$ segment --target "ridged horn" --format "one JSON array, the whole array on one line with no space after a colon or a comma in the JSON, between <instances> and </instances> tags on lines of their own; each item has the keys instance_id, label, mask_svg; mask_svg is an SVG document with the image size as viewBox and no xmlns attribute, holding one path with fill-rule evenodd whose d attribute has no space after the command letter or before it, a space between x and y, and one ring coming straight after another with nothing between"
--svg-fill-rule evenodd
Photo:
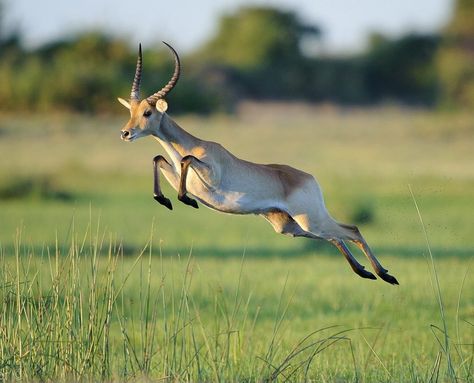
<instances>
[{"instance_id":1,"label":"ridged horn","mask_svg":"<svg viewBox=\"0 0 474 383\"><path fill-rule=\"evenodd\" d=\"M139 101L140 99L140 86L142 70L142 51L141 44L139 44L139 50L134 78L132 85L131 93L130 98L133 101Z\"/></svg>"},{"instance_id":2,"label":"ridged horn","mask_svg":"<svg viewBox=\"0 0 474 383\"><path fill-rule=\"evenodd\" d=\"M172 46L167 43L163 41L163 42L172 52L174 56L175 60L175 69L173 75L167 84L159 91L148 97L147 100L150 105L156 105L157 101L164 98L175 86L179 78L181 69L179 56Z\"/></svg>"}]
</instances>

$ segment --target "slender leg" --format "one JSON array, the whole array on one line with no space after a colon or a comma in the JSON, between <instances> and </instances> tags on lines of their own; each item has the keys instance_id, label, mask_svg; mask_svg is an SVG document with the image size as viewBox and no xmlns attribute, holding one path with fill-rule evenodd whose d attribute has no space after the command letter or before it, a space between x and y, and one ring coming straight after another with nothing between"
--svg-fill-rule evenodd
<instances>
[{"instance_id":1,"label":"slender leg","mask_svg":"<svg viewBox=\"0 0 474 383\"><path fill-rule=\"evenodd\" d=\"M304 237L318 240L323 239L301 228L301 226L286 212L278 209L274 209L262 214L272 225L276 232L289 235L296 237ZM332 239L330 242L337 247L344 256L350 265L353 271L358 275L364 278L371 279L377 279L371 272L365 270L364 266L358 263L342 240Z\"/></svg>"},{"instance_id":2,"label":"slender leg","mask_svg":"<svg viewBox=\"0 0 474 383\"><path fill-rule=\"evenodd\" d=\"M197 209L198 205L196 201L187 195L186 185L186 181L188 170L190 165L195 161L202 163L202 162L193 156L189 155L182 158L181 163L181 175L179 185L178 195L178 199L182 202Z\"/></svg>"},{"instance_id":3,"label":"slender leg","mask_svg":"<svg viewBox=\"0 0 474 383\"><path fill-rule=\"evenodd\" d=\"M399 284L396 278L388 273L388 270L382 267L382 266L372 252L368 245L365 241L361 235L361 239L356 240L352 240L364 253L368 259L371 263L377 275L383 280L391 284Z\"/></svg>"},{"instance_id":4,"label":"slender leg","mask_svg":"<svg viewBox=\"0 0 474 383\"><path fill-rule=\"evenodd\" d=\"M165 206L172 211L172 205L170 200L164 196L161 190L159 180L158 168L169 167L171 172L173 170L171 166L167 161L162 155L158 155L153 158L153 164L154 186L154 199L161 204Z\"/></svg>"},{"instance_id":5,"label":"slender leg","mask_svg":"<svg viewBox=\"0 0 474 383\"><path fill-rule=\"evenodd\" d=\"M388 275L388 270L385 270L372 252L367 243L360 232L356 225L352 225L339 223L339 226L345 230L347 234L346 234L345 238L351 241L359 247L370 262L377 275L383 280L389 283L394 284L399 284L396 278L389 274Z\"/></svg>"},{"instance_id":6,"label":"slender leg","mask_svg":"<svg viewBox=\"0 0 474 383\"><path fill-rule=\"evenodd\" d=\"M350 251L342 240L334 239L330 239L329 241L338 248L338 249L344 256L350 265L353 271L360 276L364 278L373 279L377 278L370 272L365 269L353 256Z\"/></svg>"}]
</instances>

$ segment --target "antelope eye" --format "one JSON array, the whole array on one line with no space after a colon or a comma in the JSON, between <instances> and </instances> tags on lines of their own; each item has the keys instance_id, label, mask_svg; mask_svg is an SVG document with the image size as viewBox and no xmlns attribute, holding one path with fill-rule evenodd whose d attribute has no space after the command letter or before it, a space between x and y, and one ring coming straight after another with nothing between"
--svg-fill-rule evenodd
<instances>
[{"instance_id":1,"label":"antelope eye","mask_svg":"<svg viewBox=\"0 0 474 383\"><path fill-rule=\"evenodd\" d=\"M143 114L144 117L148 117L151 116L152 112L151 110L145 110Z\"/></svg>"}]
</instances>

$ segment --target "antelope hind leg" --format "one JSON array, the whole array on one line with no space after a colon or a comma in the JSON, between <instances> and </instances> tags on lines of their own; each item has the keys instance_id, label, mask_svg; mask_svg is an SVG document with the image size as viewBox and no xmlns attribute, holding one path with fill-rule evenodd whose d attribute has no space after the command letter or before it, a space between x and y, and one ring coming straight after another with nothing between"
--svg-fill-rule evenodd
<instances>
[{"instance_id":1,"label":"antelope hind leg","mask_svg":"<svg viewBox=\"0 0 474 383\"><path fill-rule=\"evenodd\" d=\"M276 232L297 237L304 237L319 240L324 239L304 230L287 212L275 208L261 215L270 222ZM355 273L361 277L369 279L376 279L376 277L370 272L365 269L353 256L342 240L337 240L329 240L332 244L336 246L346 259Z\"/></svg>"},{"instance_id":2,"label":"antelope hind leg","mask_svg":"<svg viewBox=\"0 0 474 383\"><path fill-rule=\"evenodd\" d=\"M370 262L377 275L383 280L391 284L397 285L399 284L396 278L389 274L388 275L388 270L383 267L372 252L370 248L357 227L356 225L339 224L339 226L345 230L347 239L353 242L364 254Z\"/></svg>"},{"instance_id":3,"label":"antelope hind leg","mask_svg":"<svg viewBox=\"0 0 474 383\"><path fill-rule=\"evenodd\" d=\"M396 285L400 285L396 278L388 273L388 270L382 267L382 266L377 259L366 242L362 239L363 240L352 240L363 252L371 263L377 275L383 280L391 284Z\"/></svg>"},{"instance_id":4,"label":"antelope hind leg","mask_svg":"<svg viewBox=\"0 0 474 383\"><path fill-rule=\"evenodd\" d=\"M342 253L350 265L353 271L358 275L363 278L375 280L377 278L373 274L365 269L365 267L358 262L351 253L350 251L342 240L334 239L329 239L329 243L330 242Z\"/></svg>"}]
</instances>

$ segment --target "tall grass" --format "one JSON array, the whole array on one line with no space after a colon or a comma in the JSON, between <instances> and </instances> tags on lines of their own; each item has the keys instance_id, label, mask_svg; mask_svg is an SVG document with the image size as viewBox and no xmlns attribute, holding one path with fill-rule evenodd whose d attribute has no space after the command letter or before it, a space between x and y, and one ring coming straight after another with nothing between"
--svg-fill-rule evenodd
<instances>
[{"instance_id":1,"label":"tall grass","mask_svg":"<svg viewBox=\"0 0 474 383\"><path fill-rule=\"evenodd\" d=\"M5 381L56 381L85 380L120 381L140 377L151 377L168 381L268 381L307 380L313 375L312 364L319 354L336 343L344 341L351 347L347 329L331 326L314 331L300 340L295 339L290 349L283 345L283 325L291 300L284 287L275 311L273 329L266 337L254 336L260 310L249 310L253 297L243 295L241 288L244 256L234 290L230 295L218 290L212 293L210 305L204 306L195 299L192 287L195 264L191 252L187 257L174 259L177 268L166 269L161 252L159 259L153 255L153 235L142 251L135 256L132 262L124 257L121 245L90 225L85 235L80 238L72 223L67 247L57 242L53 249L46 247L38 254L23 244L21 231L17 232L13 257L1 250L0 259L2 266L0 270L2 311L0 317L0 380ZM135 279L133 285L139 290L127 291L129 279ZM152 263L159 261L158 275L154 274L157 269Z\"/></svg>"},{"instance_id":2,"label":"tall grass","mask_svg":"<svg viewBox=\"0 0 474 383\"><path fill-rule=\"evenodd\" d=\"M16 239L14 269L9 268L2 252L2 269L1 273L2 287L1 293L3 304L1 323L2 332L0 350L2 362L1 371L3 379L41 380L55 377L63 379L79 377L90 372L107 378L109 370L109 339L115 287L114 274L117 259L110 248L104 270L99 270L98 257L103 243L95 243L88 247L85 240L81 243L73 236L68 250L64 255L58 244L53 250L47 248L38 256L22 245L20 231ZM89 266L85 274L84 266Z\"/></svg>"},{"instance_id":3,"label":"tall grass","mask_svg":"<svg viewBox=\"0 0 474 383\"><path fill-rule=\"evenodd\" d=\"M0 270L2 311L0 317L0 377L2 381L60 381L81 380L122 381L146 377L166 381L331 381L338 378L347 381L391 381L468 382L473 376L474 345L461 332L458 315L465 274L459 292L456 315L456 339L451 335L432 253L430 259L433 281L442 321L442 326L431 325L440 350L430 366L421 369L413 364L409 372L398 370L377 349L383 328L378 329L374 340L368 340L362 327L329 325L308 330L304 336L288 339L287 331L292 322L287 320L295 295L285 281L270 315L271 326L260 332L261 311L243 285L245 255L230 290L211 288L206 301L199 296L194 277L198 266L191 253L185 256L173 256L170 262L165 260L160 248L154 249L153 228L147 245L131 259L124 256L121 245L91 224L81 237L72 223L68 240L62 245L58 239L53 249L46 247L39 253L24 244L21 231L17 232L13 256L0 251ZM339 371L335 364L325 372L317 359L336 346L345 350ZM381 368L379 373L368 372L370 358ZM365 349L353 343L361 335Z\"/></svg>"},{"instance_id":4,"label":"tall grass","mask_svg":"<svg viewBox=\"0 0 474 383\"><path fill-rule=\"evenodd\" d=\"M429 257L428 256L429 265L430 279L438 305L441 323L441 328L436 325L431 325L432 330L440 349L432 370L429 380L429 382L438 382L441 363L441 356L444 355L446 362L446 370L445 374L451 383L460 381L459 374L464 376L463 381L470 381L473 377L473 371L474 353L471 353L474 348L474 343L470 344L464 344L460 341L459 330L459 310L462 291L468 271L465 272L459 291L456 314L456 327L457 343L455 343L455 348L459 362L458 370L455 367L452 347L453 339L448 328L448 321L446 316L438 272L435 264L428 234L419 206L412 189L409 184L409 189L423 232ZM464 346L469 346L471 352L466 353L464 351ZM474 323L467 323L474 327Z\"/></svg>"}]
</instances>

